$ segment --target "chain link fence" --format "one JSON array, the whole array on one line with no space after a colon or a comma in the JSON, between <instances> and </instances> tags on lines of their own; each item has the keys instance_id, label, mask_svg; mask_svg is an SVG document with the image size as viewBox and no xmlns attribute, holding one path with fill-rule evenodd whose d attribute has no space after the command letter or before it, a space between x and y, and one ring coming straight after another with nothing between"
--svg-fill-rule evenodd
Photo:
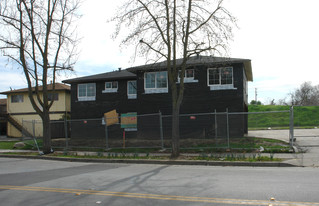
<instances>
[{"instance_id":1,"label":"chain link fence","mask_svg":"<svg viewBox=\"0 0 319 206\"><path fill-rule=\"evenodd\" d=\"M319 120L316 108L295 106L290 108L290 110L276 111L252 112L230 112L227 110L223 112L202 113L190 114L181 114L179 118L180 137L181 149L207 148L216 149L220 148L227 149L233 149L247 147L254 147L253 138L247 138L247 136L274 138L268 134L277 135L276 140L279 133L282 135L279 139L289 142L292 148L295 138L304 137L311 137L308 139L319 137ZM172 119L172 115L167 115L160 113L138 115L134 113L123 114L112 117L106 117L94 119L51 120L50 127L51 127L52 147L64 150L81 150L100 149L104 150L128 148L148 148L171 149ZM41 120L22 120L22 140L26 140L29 142L34 142L33 146L41 150L43 132ZM306 136L294 128L313 129L311 135ZM315 111L309 113L312 108ZM282 132L275 132L279 130L283 130Z\"/></svg>"},{"instance_id":2,"label":"chain link fence","mask_svg":"<svg viewBox=\"0 0 319 206\"><path fill-rule=\"evenodd\" d=\"M152 114L136 115L136 112L109 118L68 120L60 121L51 121L52 139L52 143L53 147L65 150L78 149L104 149L102 150L125 148L147 148L170 149L171 145L172 123L172 115L164 115L160 113ZM246 112L217 112L211 113L181 114L179 120L181 148L185 149L204 148L225 148L233 149L252 146L255 142L248 142L247 136L248 131L259 130L264 130L285 129L290 131L286 138L291 140L291 119L291 111L266 112L256 112L252 113Z\"/></svg>"},{"instance_id":3,"label":"chain link fence","mask_svg":"<svg viewBox=\"0 0 319 206\"><path fill-rule=\"evenodd\" d=\"M301 146L312 146L310 147L316 146L316 148L319 144L319 113L318 106L293 106L292 108L291 106L292 113L292 117L294 124L294 128L300 129L298 130L292 131L292 135L293 140L299 139L303 142ZM306 133L303 129L309 129Z\"/></svg>"},{"instance_id":4,"label":"chain link fence","mask_svg":"<svg viewBox=\"0 0 319 206\"><path fill-rule=\"evenodd\" d=\"M102 149L104 150L124 148L149 148L170 149L171 145L172 123L172 115L164 115L160 113L139 115L132 113L123 114L112 117L105 117L97 119L87 119L57 120L51 121L51 125L52 147L64 150L70 150L75 149L79 150ZM246 138L249 131L283 129L290 131L286 138L293 146L293 109L285 111L251 112L219 112L209 113L181 114L179 118L180 138L181 148L185 149L204 148L210 148L214 149L223 148L233 149L253 146L254 142ZM23 138L31 137L35 140L42 136L42 121L38 120L23 120L22 125L24 129Z\"/></svg>"},{"instance_id":5,"label":"chain link fence","mask_svg":"<svg viewBox=\"0 0 319 206\"><path fill-rule=\"evenodd\" d=\"M43 130L42 125L42 121L40 120L22 120L22 139L24 139L37 138L42 137L42 132Z\"/></svg>"},{"instance_id":6,"label":"chain link fence","mask_svg":"<svg viewBox=\"0 0 319 206\"><path fill-rule=\"evenodd\" d=\"M41 149L41 144L38 143L40 137L41 139L43 132L42 120L22 120L21 128L21 132L22 136L21 138L24 143L31 146L36 149L38 150L39 154L44 154L40 151Z\"/></svg>"}]
</instances>

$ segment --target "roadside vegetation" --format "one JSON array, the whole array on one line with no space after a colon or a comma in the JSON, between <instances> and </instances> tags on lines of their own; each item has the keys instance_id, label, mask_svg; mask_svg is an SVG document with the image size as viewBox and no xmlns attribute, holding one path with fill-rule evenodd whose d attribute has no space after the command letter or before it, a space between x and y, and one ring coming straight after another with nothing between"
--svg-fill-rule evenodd
<instances>
[{"instance_id":1,"label":"roadside vegetation","mask_svg":"<svg viewBox=\"0 0 319 206\"><path fill-rule=\"evenodd\" d=\"M232 153L230 152L243 153L265 152L268 153L288 153L290 148L289 144L283 141L279 140L263 138L247 137L241 138L231 138L228 142L224 140L220 140L216 141L211 139L207 140L181 140L182 145L181 152L184 153L198 153L196 154L205 153ZM161 147L153 148L116 148L105 150L105 148L99 147L94 148L92 147L73 147L69 146L69 148L61 147L61 141L59 141L60 145L55 147L53 142L53 146L54 150L59 151L78 151L99 152L103 152L123 154L132 153L130 154L138 153L145 154L156 153L163 154L171 152L169 148L169 144L167 141L164 151ZM14 149L14 145L18 141L12 141L8 142L4 141L0 141L0 149ZM27 145L21 148L15 150L38 150L31 139L23 142ZM41 150L42 144L42 140L37 140L38 144Z\"/></svg>"},{"instance_id":2,"label":"roadside vegetation","mask_svg":"<svg viewBox=\"0 0 319 206\"><path fill-rule=\"evenodd\" d=\"M62 151L44 155L47 157L68 158L83 159L116 160L163 160L163 161L167 160L171 160L170 156L167 152L166 155L153 155L149 153L127 153L123 152L119 153L113 152L102 153L104 152L86 153L80 154L72 152L66 152L68 151L60 152ZM179 156L176 160L188 160L211 161L229 161L233 162L237 161L254 162L267 162L276 161L278 162L283 160L275 157L275 154L271 153L270 154L252 153L247 154L245 153L200 153L197 155L187 155L183 154ZM14 155L35 156L39 156L39 154L35 152L31 153L25 153L12 152L8 153L1 153L7 155Z\"/></svg>"},{"instance_id":3,"label":"roadside vegetation","mask_svg":"<svg viewBox=\"0 0 319 206\"><path fill-rule=\"evenodd\" d=\"M246 161L253 162L276 161L281 161L281 158L275 158L273 152L267 156L263 155L260 153L247 154L243 153L239 154L239 153L226 153L221 154L211 153L201 153L195 156L191 155L190 156L186 155L182 155L176 160L194 160L217 161ZM126 152L118 153L110 152L106 153L98 152L94 155L75 155L70 153L64 153L63 155L55 153L48 156L53 156L69 158L86 158L91 159L89 158L100 159L119 159L142 160L169 160L171 156L167 155L160 156L158 155L151 155L148 153L124 153Z\"/></svg>"},{"instance_id":4,"label":"roadside vegetation","mask_svg":"<svg viewBox=\"0 0 319 206\"><path fill-rule=\"evenodd\" d=\"M26 140L22 142L26 145L24 147L18 148L14 148L14 146L17 142L21 142L19 141L0 141L0 149L6 149L10 150L14 149L19 150L37 150L37 149L33 140ZM37 145L38 143L39 147L42 147L42 140L37 140Z\"/></svg>"}]
</instances>

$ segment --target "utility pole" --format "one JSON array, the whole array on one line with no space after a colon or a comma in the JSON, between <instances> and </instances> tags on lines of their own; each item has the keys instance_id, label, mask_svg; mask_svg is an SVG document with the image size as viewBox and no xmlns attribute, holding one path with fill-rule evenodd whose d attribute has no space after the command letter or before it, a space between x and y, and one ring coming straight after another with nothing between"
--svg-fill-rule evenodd
<instances>
[{"instance_id":1,"label":"utility pole","mask_svg":"<svg viewBox=\"0 0 319 206\"><path fill-rule=\"evenodd\" d=\"M257 104L257 88L255 88L255 101Z\"/></svg>"}]
</instances>

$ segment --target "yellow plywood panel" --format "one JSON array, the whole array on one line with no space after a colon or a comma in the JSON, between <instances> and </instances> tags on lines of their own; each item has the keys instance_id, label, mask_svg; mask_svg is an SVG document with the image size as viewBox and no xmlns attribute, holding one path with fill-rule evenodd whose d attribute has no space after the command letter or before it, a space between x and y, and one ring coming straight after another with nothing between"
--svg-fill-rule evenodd
<instances>
[{"instance_id":1,"label":"yellow plywood panel","mask_svg":"<svg viewBox=\"0 0 319 206\"><path fill-rule=\"evenodd\" d=\"M105 113L104 114L105 121L107 125L108 126L119 123L118 112L117 114L116 110L112 110L112 111Z\"/></svg>"}]
</instances>

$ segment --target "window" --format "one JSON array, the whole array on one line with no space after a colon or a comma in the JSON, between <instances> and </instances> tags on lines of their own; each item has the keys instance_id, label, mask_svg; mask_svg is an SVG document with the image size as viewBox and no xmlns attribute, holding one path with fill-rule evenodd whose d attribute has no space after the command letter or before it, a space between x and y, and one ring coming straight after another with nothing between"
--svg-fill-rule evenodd
<instances>
[{"instance_id":1,"label":"window","mask_svg":"<svg viewBox=\"0 0 319 206\"><path fill-rule=\"evenodd\" d=\"M186 71L185 69L184 83L198 82L198 80L195 80L194 77L195 76L194 73L194 69L187 69ZM178 84L180 81L180 74L178 78Z\"/></svg>"},{"instance_id":2,"label":"window","mask_svg":"<svg viewBox=\"0 0 319 206\"><path fill-rule=\"evenodd\" d=\"M114 82L106 82L105 85L105 89L112 89L116 88L117 90L118 86L118 82L116 81L112 81Z\"/></svg>"},{"instance_id":3,"label":"window","mask_svg":"<svg viewBox=\"0 0 319 206\"><path fill-rule=\"evenodd\" d=\"M23 95L12 95L11 98L11 102L14 103L19 103L24 101L24 99Z\"/></svg>"},{"instance_id":4,"label":"window","mask_svg":"<svg viewBox=\"0 0 319 206\"><path fill-rule=\"evenodd\" d=\"M117 92L118 90L118 82L116 81L113 81L109 82L105 82L105 90L102 91L102 93L108 93Z\"/></svg>"},{"instance_id":5,"label":"window","mask_svg":"<svg viewBox=\"0 0 319 206\"><path fill-rule=\"evenodd\" d=\"M155 81L156 73L145 73L145 88L156 88L155 83Z\"/></svg>"},{"instance_id":6,"label":"window","mask_svg":"<svg viewBox=\"0 0 319 206\"><path fill-rule=\"evenodd\" d=\"M58 93L48 93L48 100L51 101L58 101Z\"/></svg>"},{"instance_id":7,"label":"window","mask_svg":"<svg viewBox=\"0 0 319 206\"><path fill-rule=\"evenodd\" d=\"M149 72L145 73L145 84L144 82L145 93L167 93L168 91L168 90L167 71L164 71L160 72Z\"/></svg>"},{"instance_id":8,"label":"window","mask_svg":"<svg viewBox=\"0 0 319 206\"><path fill-rule=\"evenodd\" d=\"M194 78L194 70L193 69L189 69L185 71L185 78Z\"/></svg>"},{"instance_id":9,"label":"window","mask_svg":"<svg viewBox=\"0 0 319 206\"><path fill-rule=\"evenodd\" d=\"M96 84L94 83L88 83L86 84L78 84L78 100L81 101L90 101L95 100L96 90Z\"/></svg>"},{"instance_id":10,"label":"window","mask_svg":"<svg viewBox=\"0 0 319 206\"><path fill-rule=\"evenodd\" d=\"M137 93L137 86L136 81L128 81L127 84L127 89L128 99L136 99Z\"/></svg>"},{"instance_id":11,"label":"window","mask_svg":"<svg viewBox=\"0 0 319 206\"><path fill-rule=\"evenodd\" d=\"M235 89L233 86L233 68L231 67L225 67L223 68L209 68L208 71L208 86L210 86L211 90L226 89Z\"/></svg>"}]
</instances>

